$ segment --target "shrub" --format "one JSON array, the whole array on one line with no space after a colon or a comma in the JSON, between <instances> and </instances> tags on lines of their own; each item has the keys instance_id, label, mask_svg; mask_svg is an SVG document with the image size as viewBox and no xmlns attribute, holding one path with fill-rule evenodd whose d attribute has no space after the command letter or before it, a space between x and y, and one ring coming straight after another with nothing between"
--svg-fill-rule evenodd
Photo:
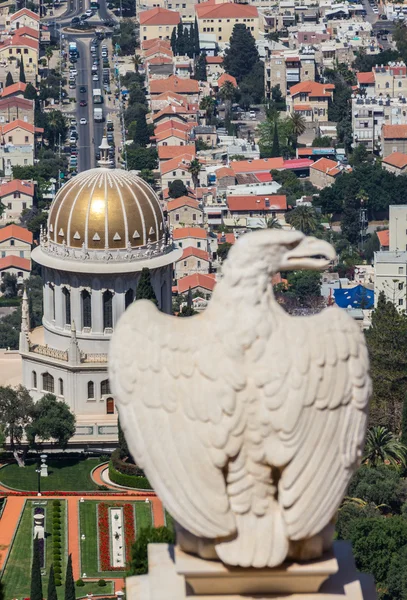
<instances>
[{"instance_id":1,"label":"shrub","mask_svg":"<svg viewBox=\"0 0 407 600\"><path fill-rule=\"evenodd\" d=\"M61 501L59 500L53 500L52 504L54 508L55 507L60 507L61 505Z\"/></svg>"},{"instance_id":2,"label":"shrub","mask_svg":"<svg viewBox=\"0 0 407 600\"><path fill-rule=\"evenodd\" d=\"M54 549L53 559L54 563L54 564L62 562L61 561L61 555L60 550L58 551Z\"/></svg>"},{"instance_id":3,"label":"shrub","mask_svg":"<svg viewBox=\"0 0 407 600\"><path fill-rule=\"evenodd\" d=\"M84 581L82 579L78 579L76 582L76 586L79 587L84 587L85 585Z\"/></svg>"},{"instance_id":4,"label":"shrub","mask_svg":"<svg viewBox=\"0 0 407 600\"><path fill-rule=\"evenodd\" d=\"M98 582L98 586L101 587L105 587L107 585L105 580L104 579L100 579Z\"/></svg>"},{"instance_id":5,"label":"shrub","mask_svg":"<svg viewBox=\"0 0 407 600\"><path fill-rule=\"evenodd\" d=\"M62 585L61 579L57 578L55 578L55 585L58 587Z\"/></svg>"},{"instance_id":6,"label":"shrub","mask_svg":"<svg viewBox=\"0 0 407 600\"><path fill-rule=\"evenodd\" d=\"M145 476L139 476L124 474L116 470L113 466L111 461L109 464L109 477L111 481L120 485L132 488L145 489L151 490L152 489L151 485L148 480Z\"/></svg>"},{"instance_id":7,"label":"shrub","mask_svg":"<svg viewBox=\"0 0 407 600\"><path fill-rule=\"evenodd\" d=\"M60 567L58 563L57 565L54 565L54 574L57 576L61 576L62 571L61 569L61 565Z\"/></svg>"},{"instance_id":8,"label":"shrub","mask_svg":"<svg viewBox=\"0 0 407 600\"><path fill-rule=\"evenodd\" d=\"M53 515L53 524L60 524L61 520L61 519L60 515Z\"/></svg>"},{"instance_id":9,"label":"shrub","mask_svg":"<svg viewBox=\"0 0 407 600\"><path fill-rule=\"evenodd\" d=\"M120 455L120 448L118 448L111 454L111 464L113 465L114 469L121 473L126 475L130 475L140 477L145 477L144 471L139 467L135 464L131 463L121 460Z\"/></svg>"}]
</instances>

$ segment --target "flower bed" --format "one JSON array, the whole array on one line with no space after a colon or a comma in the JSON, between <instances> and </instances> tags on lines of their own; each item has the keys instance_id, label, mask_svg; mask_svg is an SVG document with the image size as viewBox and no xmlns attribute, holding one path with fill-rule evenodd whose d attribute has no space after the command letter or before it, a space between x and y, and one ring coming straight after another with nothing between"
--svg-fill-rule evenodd
<instances>
[{"instance_id":1,"label":"flower bed","mask_svg":"<svg viewBox=\"0 0 407 600\"><path fill-rule=\"evenodd\" d=\"M84 497L101 496L123 496L123 492L119 491L114 491L106 490L104 491L91 491L85 492L71 491L67 492L55 491L49 491L41 492L41 496L61 497L74 496ZM32 497L37 497L37 492L27 491L12 491L3 493L7 496ZM133 496L137 496L148 497L155 496L155 492L137 492L131 493L125 495Z\"/></svg>"},{"instance_id":2,"label":"flower bed","mask_svg":"<svg viewBox=\"0 0 407 600\"><path fill-rule=\"evenodd\" d=\"M134 512L132 504L112 504L100 503L98 506L98 520L99 542L100 571L123 571L126 567L113 567L111 564L110 537L109 514L109 507L123 507L125 545L126 559L128 560L131 555L131 547L135 537L135 533Z\"/></svg>"}]
</instances>

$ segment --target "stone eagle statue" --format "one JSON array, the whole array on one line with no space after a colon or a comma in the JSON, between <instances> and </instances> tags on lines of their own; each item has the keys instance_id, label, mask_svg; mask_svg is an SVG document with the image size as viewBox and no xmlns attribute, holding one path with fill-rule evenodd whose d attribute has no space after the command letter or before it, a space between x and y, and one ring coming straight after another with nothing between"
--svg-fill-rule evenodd
<instances>
[{"instance_id":1,"label":"stone eagle statue","mask_svg":"<svg viewBox=\"0 0 407 600\"><path fill-rule=\"evenodd\" d=\"M109 359L110 376L124 432L132 453L177 524L177 542L181 548L205 558L216 558L229 565L258 568L279 566L286 558L309 559L319 557L332 543L334 516L360 458L363 447L371 388L367 350L362 333L351 317L339 307L330 307L313 316L299 317L289 316L275 300L271 278L280 271L325 268L336 255L330 244L295 231L262 230L242 236L232 248L206 312L189 318L178 318L162 313L149 300L136 301L121 317L112 340Z\"/></svg>"}]
</instances>

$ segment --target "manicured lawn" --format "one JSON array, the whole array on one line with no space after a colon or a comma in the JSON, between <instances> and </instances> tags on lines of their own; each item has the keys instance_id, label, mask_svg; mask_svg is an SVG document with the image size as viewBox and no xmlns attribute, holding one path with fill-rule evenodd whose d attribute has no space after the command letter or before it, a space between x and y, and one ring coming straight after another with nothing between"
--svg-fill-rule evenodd
<instances>
[{"instance_id":1,"label":"manicured lawn","mask_svg":"<svg viewBox=\"0 0 407 600\"><path fill-rule=\"evenodd\" d=\"M86 573L87 577L110 578L123 578L123 571L116 571L110 572L106 571L102 572L98 570L98 546L97 523L97 509L98 501L86 501L79 504L80 530L80 535L85 534L85 540L81 540L81 574ZM136 525L136 534L141 527L149 527L152 523L151 506L143 501L137 502L130 502L135 505Z\"/></svg>"},{"instance_id":2,"label":"manicured lawn","mask_svg":"<svg viewBox=\"0 0 407 600\"><path fill-rule=\"evenodd\" d=\"M167 528L173 531L174 531L174 524L172 516L166 510L164 511L165 515L165 524Z\"/></svg>"},{"instance_id":3,"label":"manicured lawn","mask_svg":"<svg viewBox=\"0 0 407 600\"><path fill-rule=\"evenodd\" d=\"M45 519L46 541L45 551L46 553L45 574L42 578L43 590L44 597L46 597L48 582L49 570L53 559L52 542L52 537L51 533L46 534L52 530L52 501L42 504L38 504L38 501L27 501L24 510L9 558L2 578L5 588L5 599L9 600L13 598L28 597L30 593L30 579L32 556L33 514L35 506L40 506L45 508L46 521ZM61 540L63 551L62 570L64 574L66 567L66 558L67 554L66 547L67 543L66 532L66 501L61 501L61 520L64 525L61 531ZM63 596L63 586L57 588L58 595L62 600Z\"/></svg>"},{"instance_id":4,"label":"manicured lawn","mask_svg":"<svg viewBox=\"0 0 407 600\"><path fill-rule=\"evenodd\" d=\"M76 598L85 597L90 593L94 595L104 596L109 595L114 593L113 582L111 581L106 581L106 586L102 587L98 586L98 582L89 582L85 583L85 586L81 587L75 586ZM58 599L62 600L62 596Z\"/></svg>"},{"instance_id":5,"label":"manicured lawn","mask_svg":"<svg viewBox=\"0 0 407 600\"><path fill-rule=\"evenodd\" d=\"M41 478L41 491L90 491L99 488L92 480L90 476L91 470L100 463L97 459L88 459L84 460L72 459L68 459L61 460L48 459L49 469L49 476L46 478ZM25 491L36 491L38 480L36 470L38 463L32 462L21 468L16 464L8 465L0 470L0 482L9 487Z\"/></svg>"}]
</instances>

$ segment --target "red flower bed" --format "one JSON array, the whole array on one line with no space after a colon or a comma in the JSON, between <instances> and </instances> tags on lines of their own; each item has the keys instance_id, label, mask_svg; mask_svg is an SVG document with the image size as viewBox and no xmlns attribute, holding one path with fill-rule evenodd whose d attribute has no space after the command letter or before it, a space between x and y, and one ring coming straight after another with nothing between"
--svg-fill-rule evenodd
<instances>
[{"instance_id":1,"label":"red flower bed","mask_svg":"<svg viewBox=\"0 0 407 600\"><path fill-rule=\"evenodd\" d=\"M78 496L82 497L93 496L122 496L124 495L134 497L154 497L157 495L152 492L129 492L111 491L105 490L107 491L90 491L86 492L70 491L62 492L64 491L47 491L41 492L41 496L63 497L70 496ZM18 496L25 497L38 496L37 492L31 491L10 491L1 492L3 496Z\"/></svg>"},{"instance_id":2,"label":"red flower bed","mask_svg":"<svg viewBox=\"0 0 407 600\"><path fill-rule=\"evenodd\" d=\"M99 550L100 564L101 571L123 571L126 567L114 567L111 565L110 544L109 511L109 507L123 507L123 514L124 520L123 524L125 540L126 556L127 561L130 559L132 542L133 544L135 537L134 511L132 504L104 503L100 503L98 507Z\"/></svg>"}]
</instances>

